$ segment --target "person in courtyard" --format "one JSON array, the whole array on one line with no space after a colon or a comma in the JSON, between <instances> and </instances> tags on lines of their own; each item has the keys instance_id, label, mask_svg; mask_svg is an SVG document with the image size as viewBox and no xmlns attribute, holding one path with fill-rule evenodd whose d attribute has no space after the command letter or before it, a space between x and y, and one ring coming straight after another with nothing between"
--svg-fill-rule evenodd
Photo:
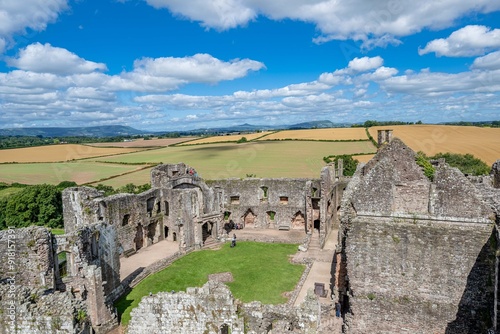
<instances>
[{"instance_id":1,"label":"person in courtyard","mask_svg":"<svg viewBox=\"0 0 500 334\"><path fill-rule=\"evenodd\" d=\"M231 241L231 247L235 247L236 245L236 236L234 233Z\"/></svg>"},{"instance_id":2,"label":"person in courtyard","mask_svg":"<svg viewBox=\"0 0 500 334\"><path fill-rule=\"evenodd\" d=\"M338 302L336 302L335 305L336 316L338 319L341 315L341 304Z\"/></svg>"}]
</instances>

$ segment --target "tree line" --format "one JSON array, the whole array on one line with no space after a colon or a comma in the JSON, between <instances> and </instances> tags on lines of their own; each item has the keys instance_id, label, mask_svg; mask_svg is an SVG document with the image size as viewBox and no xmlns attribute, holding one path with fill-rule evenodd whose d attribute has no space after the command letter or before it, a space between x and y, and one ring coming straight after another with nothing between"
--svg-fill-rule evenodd
<instances>
[{"instance_id":1,"label":"tree line","mask_svg":"<svg viewBox=\"0 0 500 334\"><path fill-rule=\"evenodd\" d=\"M367 128L375 126L379 126L400 125L408 125L419 124L423 124L422 121L411 122L395 121L382 121L368 120L363 123L355 124L351 125L352 128L361 127Z\"/></svg>"},{"instance_id":2,"label":"tree line","mask_svg":"<svg viewBox=\"0 0 500 334\"><path fill-rule=\"evenodd\" d=\"M149 140L153 138L177 138L181 136L182 133L174 132L160 135L145 135L123 136L102 137L88 136L73 136L51 137L44 137L40 135L36 136L10 136L0 135L0 149L19 148L51 145L55 145L63 143L72 144L80 144L97 143L105 141L108 142L122 142L125 140L129 140L140 139Z\"/></svg>"}]
</instances>

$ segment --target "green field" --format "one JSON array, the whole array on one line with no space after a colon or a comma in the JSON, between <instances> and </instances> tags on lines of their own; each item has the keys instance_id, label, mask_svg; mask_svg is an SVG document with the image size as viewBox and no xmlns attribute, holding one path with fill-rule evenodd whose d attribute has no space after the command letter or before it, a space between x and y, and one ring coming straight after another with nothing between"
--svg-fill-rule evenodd
<instances>
[{"instance_id":1,"label":"green field","mask_svg":"<svg viewBox=\"0 0 500 334\"><path fill-rule=\"evenodd\" d=\"M193 252L181 258L165 269L155 274L149 276L141 282L131 291L126 295L119 299L115 305L121 317L122 324L127 325L130 319L130 311L138 305L142 297L147 296L150 292L154 294L161 291L184 291L188 287L199 287L207 282L209 274L225 272L231 272L234 278L233 282L226 283L230 289L234 297L244 302L257 301L267 304L275 304L287 302L281 293L294 290L304 270L304 266L291 264L288 257L297 252L297 245L289 244L271 244L252 242L239 242L236 248L230 248L228 242L218 251L207 250Z\"/></svg>"},{"instance_id":2,"label":"green field","mask_svg":"<svg viewBox=\"0 0 500 334\"><path fill-rule=\"evenodd\" d=\"M318 178L321 169L325 164L322 160L324 156L334 155L372 153L376 150L370 141L336 142L304 141L270 141L268 142L250 142L242 144L226 143L176 147L168 147L144 151L97 158L91 158L61 163L28 163L0 164L0 182L12 183L35 184L45 183L56 184L62 181L73 181L79 184L95 184L102 183L116 188L131 183L138 185L150 182L150 166L159 163L176 163L183 162L195 168L200 176L208 180L231 178L244 178L248 176L271 178L287 177L294 178Z\"/></svg>"},{"instance_id":3,"label":"green field","mask_svg":"<svg viewBox=\"0 0 500 334\"><path fill-rule=\"evenodd\" d=\"M24 184L39 184L44 183L53 184L57 184L63 181L73 181L79 184L87 183L133 171L146 166L136 165L109 164L93 162L85 160L65 163L5 164L0 164L0 182L12 183L16 182Z\"/></svg>"},{"instance_id":4,"label":"green field","mask_svg":"<svg viewBox=\"0 0 500 334\"><path fill-rule=\"evenodd\" d=\"M253 142L242 144L227 143L223 144L212 144L182 147L171 147L110 157L92 159L96 161L104 161L128 163L146 162L151 163L174 163L183 162L195 168L203 179L218 179L234 177L242 178L250 174L260 177L271 177L318 178L321 169L325 164L322 159L324 156L333 155L361 153L372 153L376 151L372 143L367 141L349 142L288 141L280 141L276 142ZM125 177L122 184L126 184L128 179L142 180L138 184L149 182L149 174L140 172L143 179L129 175Z\"/></svg>"}]
</instances>

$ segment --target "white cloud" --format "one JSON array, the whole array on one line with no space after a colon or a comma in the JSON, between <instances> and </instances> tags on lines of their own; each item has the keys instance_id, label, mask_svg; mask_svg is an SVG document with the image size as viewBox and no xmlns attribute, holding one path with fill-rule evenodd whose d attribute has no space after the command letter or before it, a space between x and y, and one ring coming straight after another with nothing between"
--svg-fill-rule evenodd
<instances>
[{"instance_id":1,"label":"white cloud","mask_svg":"<svg viewBox=\"0 0 500 334\"><path fill-rule=\"evenodd\" d=\"M402 93L410 95L437 96L441 96L453 94L495 92L500 92L500 70L492 71L481 71L476 70L457 73L435 73L428 71L423 71L419 73L392 77L380 82L382 86L387 92L394 93Z\"/></svg>"},{"instance_id":2,"label":"white cloud","mask_svg":"<svg viewBox=\"0 0 500 334\"><path fill-rule=\"evenodd\" d=\"M8 40L9 42L13 34L25 34L25 29L29 28L37 31L41 31L45 29L48 23L53 22L58 17L59 13L67 9L67 0L25 0L21 1L15 0L4 0L0 2L0 40L4 40L0 44L6 45Z\"/></svg>"},{"instance_id":3,"label":"white cloud","mask_svg":"<svg viewBox=\"0 0 500 334\"><path fill-rule=\"evenodd\" d=\"M419 1L405 0L376 1L370 0L358 0L354 3L346 1L326 0L275 0L271 1L255 0L216 0L212 1L198 0L185 1L181 0L146 0L148 4L156 8L166 8L176 15L199 22L204 27L222 30L243 26L260 15L276 20L291 19L314 23L323 36L316 37L315 42L323 42L334 39L339 40L351 39L363 41L365 47L383 46L389 43L400 43L395 37L407 36L420 31L425 28L440 29L451 26L458 18L471 13L486 13L500 9L499 1L483 0L423 0Z\"/></svg>"},{"instance_id":4,"label":"white cloud","mask_svg":"<svg viewBox=\"0 0 500 334\"><path fill-rule=\"evenodd\" d=\"M41 73L49 73L61 75L88 73L95 71L107 71L106 64L88 61L63 48L54 47L48 43L43 45L37 42L21 49L17 58L8 58L7 62L9 66L16 67L23 70Z\"/></svg>"},{"instance_id":5,"label":"white cloud","mask_svg":"<svg viewBox=\"0 0 500 334\"><path fill-rule=\"evenodd\" d=\"M213 84L227 80L232 80L246 76L251 71L257 71L266 67L260 62L248 59L237 59L226 62L218 59L208 54L197 54L193 56L180 58L171 57L153 58L143 58L134 62L134 70L130 72L124 72L117 76L112 77L108 82L109 88L114 90L153 91L166 91L175 89L182 85L190 83L208 83Z\"/></svg>"},{"instance_id":6,"label":"white cloud","mask_svg":"<svg viewBox=\"0 0 500 334\"><path fill-rule=\"evenodd\" d=\"M182 0L146 0L148 4L156 8L167 8L173 13L202 23L202 26L225 30L223 29L234 28L245 24L256 17L256 13L255 9L248 7L243 1L235 0L213 0L209 1L203 0L192 0L188 1Z\"/></svg>"},{"instance_id":7,"label":"white cloud","mask_svg":"<svg viewBox=\"0 0 500 334\"><path fill-rule=\"evenodd\" d=\"M454 32L448 37L434 40L430 42L422 49L417 50L421 56L422 55L433 52L438 56L459 57L465 57L481 55L492 49L500 48L500 29L492 29L488 27L479 25L468 25Z\"/></svg>"},{"instance_id":8,"label":"white cloud","mask_svg":"<svg viewBox=\"0 0 500 334\"><path fill-rule=\"evenodd\" d=\"M377 57L369 57L355 58L349 62L348 67L350 69L354 71L355 72L365 72L380 67L383 63L383 59L379 56L375 56Z\"/></svg>"},{"instance_id":9,"label":"white cloud","mask_svg":"<svg viewBox=\"0 0 500 334\"><path fill-rule=\"evenodd\" d=\"M97 70L104 70L106 65L87 61L64 49L36 43L29 46L21 51L18 57L9 59L9 64L23 69L0 74L0 124L37 125L68 126L67 122L63 118L80 125L105 124L109 121L137 126L158 126L157 119L164 118L163 109L145 100L140 106L130 99L130 94L149 92L165 92L190 83L204 83L213 84L221 81L237 79L264 67L262 63L248 59L223 61L206 54L202 54L181 58L146 58L135 61L133 70L129 72L125 71L117 75L108 75ZM324 85L317 83L291 85L290 92L298 94L320 89ZM191 99L191 108L196 109L196 104L207 104L201 98ZM227 101L209 101L215 109L226 105ZM181 98L180 105L190 104ZM56 62L59 68L55 69Z\"/></svg>"},{"instance_id":10,"label":"white cloud","mask_svg":"<svg viewBox=\"0 0 500 334\"><path fill-rule=\"evenodd\" d=\"M471 68L475 69L479 69L492 70L500 69L500 51L496 51L481 57L479 57L475 59L471 67Z\"/></svg>"},{"instance_id":11,"label":"white cloud","mask_svg":"<svg viewBox=\"0 0 500 334\"><path fill-rule=\"evenodd\" d=\"M197 54L193 56L181 58L170 57L153 59L149 58L134 61L134 73L145 75L152 75L162 77L174 78L186 82L193 82L214 83L225 80L231 80L246 76L249 71L256 71L265 67L263 63L248 59L236 59L228 62L224 62L208 54Z\"/></svg>"}]
</instances>

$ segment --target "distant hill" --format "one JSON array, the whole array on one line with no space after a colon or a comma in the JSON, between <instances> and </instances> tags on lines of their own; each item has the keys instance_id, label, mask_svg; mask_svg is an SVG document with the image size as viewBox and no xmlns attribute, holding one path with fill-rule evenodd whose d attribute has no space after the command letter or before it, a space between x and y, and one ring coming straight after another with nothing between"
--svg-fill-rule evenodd
<instances>
[{"instance_id":1,"label":"distant hill","mask_svg":"<svg viewBox=\"0 0 500 334\"><path fill-rule=\"evenodd\" d=\"M338 127L338 125L336 125L332 122L327 120L322 120L320 121L313 121L300 123L288 126L288 129L292 130L293 129L303 129L322 128L329 128Z\"/></svg>"},{"instance_id":2,"label":"distant hill","mask_svg":"<svg viewBox=\"0 0 500 334\"><path fill-rule=\"evenodd\" d=\"M225 127L215 128L211 128L199 129L188 131L194 134L213 133L221 133L242 132L274 130L282 130L305 129L322 128L345 127L350 127L352 123L334 123L325 119L320 121L313 121L300 123L289 125L276 125L272 126L264 125L254 125L246 123L244 124Z\"/></svg>"},{"instance_id":3,"label":"distant hill","mask_svg":"<svg viewBox=\"0 0 500 334\"><path fill-rule=\"evenodd\" d=\"M67 137L107 137L153 135L158 135L176 132L182 135L198 135L237 132L248 132L274 130L303 129L340 127L348 127L352 124L344 123L333 123L327 120L321 120L288 125L280 125L276 126L244 124L224 127L202 128L193 130L173 131L143 131L128 126L114 125L86 127L73 127L69 128L59 127L16 128L0 129L0 136L26 136L30 137L39 136L48 138Z\"/></svg>"},{"instance_id":4,"label":"distant hill","mask_svg":"<svg viewBox=\"0 0 500 334\"><path fill-rule=\"evenodd\" d=\"M78 127L65 128L63 127L51 127L29 128L16 128L0 129L0 136L32 136L55 137L104 137L127 136L139 135L146 134L146 132L132 128L132 127L117 125L110 125L108 126Z\"/></svg>"}]
</instances>

